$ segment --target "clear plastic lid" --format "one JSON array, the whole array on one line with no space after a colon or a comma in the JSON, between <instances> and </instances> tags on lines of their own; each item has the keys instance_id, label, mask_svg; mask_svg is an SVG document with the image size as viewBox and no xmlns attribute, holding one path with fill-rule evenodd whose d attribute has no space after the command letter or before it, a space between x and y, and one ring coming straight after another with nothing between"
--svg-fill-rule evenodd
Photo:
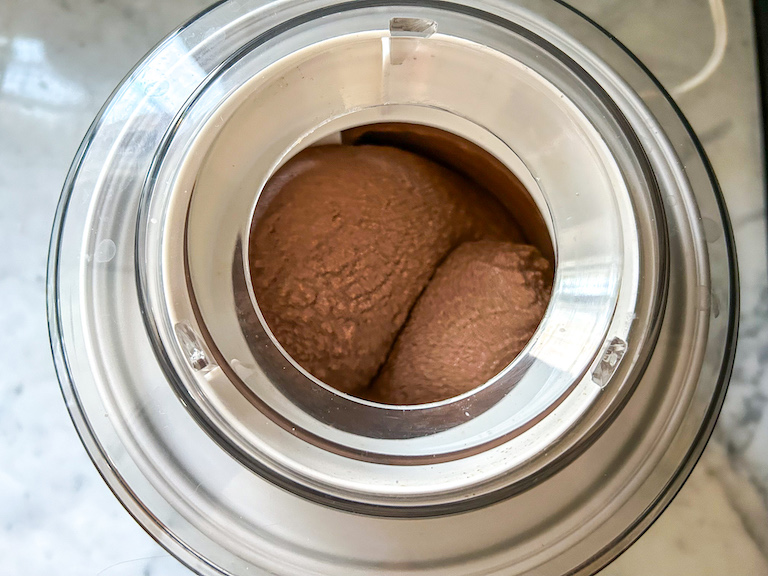
<instances>
[{"instance_id":1,"label":"clear plastic lid","mask_svg":"<svg viewBox=\"0 0 768 576\"><path fill-rule=\"evenodd\" d=\"M735 263L727 217L708 164L685 122L652 78L620 45L568 8L558 3L330 2L230 2L209 9L166 39L126 79L94 123L73 166L63 195L52 242L49 295L52 342L65 397L86 446L111 488L142 525L177 557L203 574L312 573L556 574L593 571L616 555L651 523L683 482L711 431L731 365L737 308ZM527 348L499 375L473 391L444 401L409 406L383 405L340 393L312 376L287 355L264 322L250 282L248 241L262 186L280 165L302 148L352 128L384 122L426 126L457 135L495 158L527 189L543 246L550 241L556 276L548 309Z\"/></svg>"}]
</instances>

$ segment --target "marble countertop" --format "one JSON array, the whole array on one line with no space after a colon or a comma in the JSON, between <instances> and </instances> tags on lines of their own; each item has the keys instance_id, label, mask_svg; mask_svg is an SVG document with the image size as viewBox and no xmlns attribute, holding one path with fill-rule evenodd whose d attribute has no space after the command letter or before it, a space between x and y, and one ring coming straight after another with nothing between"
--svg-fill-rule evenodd
<instances>
[{"instance_id":1,"label":"marble countertop","mask_svg":"<svg viewBox=\"0 0 768 576\"><path fill-rule=\"evenodd\" d=\"M4 368L0 388L0 575L190 575L188 571L155 544L120 506L89 461L65 410L50 357L45 312L45 273L48 238L61 185L83 134L105 99L131 66L173 27L207 5L208 0L6 0L0 3L0 210L0 327L0 363ZM732 381L715 433L693 474L666 512L634 546L603 572L604 576L665 575L760 576L768 573L768 274L766 259L766 226L753 35L750 0L732 0L726 6L728 41L722 64L703 85L680 96L678 102L697 131L716 170L730 210L740 262L742 311L738 350ZM670 89L678 86L704 65L713 47L713 25L706 0L579 0L574 3L628 45Z\"/></svg>"}]
</instances>

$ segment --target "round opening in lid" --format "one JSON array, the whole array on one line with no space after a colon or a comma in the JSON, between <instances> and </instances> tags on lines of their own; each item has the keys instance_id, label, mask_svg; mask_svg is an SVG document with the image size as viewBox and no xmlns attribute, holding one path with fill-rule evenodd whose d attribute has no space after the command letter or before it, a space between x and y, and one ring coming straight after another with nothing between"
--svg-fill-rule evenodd
<instances>
[{"instance_id":1,"label":"round opening in lid","mask_svg":"<svg viewBox=\"0 0 768 576\"><path fill-rule=\"evenodd\" d=\"M272 334L288 355L314 377L347 394L386 404L416 404L434 402L461 395L487 382L510 364L531 339L544 314L551 289L554 253L545 221L522 183L504 164L477 145L446 131L423 125L389 122L356 127L329 136L290 157L268 180L256 206L249 247L250 277L256 302ZM241 309L241 326L247 338L258 315Z\"/></svg>"}]
</instances>

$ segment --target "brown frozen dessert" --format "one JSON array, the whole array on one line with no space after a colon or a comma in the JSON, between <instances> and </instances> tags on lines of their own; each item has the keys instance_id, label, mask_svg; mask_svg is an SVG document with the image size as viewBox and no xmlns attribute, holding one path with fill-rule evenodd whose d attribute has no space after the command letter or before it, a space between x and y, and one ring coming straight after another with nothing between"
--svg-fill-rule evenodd
<instances>
[{"instance_id":1,"label":"brown frozen dessert","mask_svg":"<svg viewBox=\"0 0 768 576\"><path fill-rule=\"evenodd\" d=\"M368 398L382 402L396 404L412 404L436 401L464 393L482 384L495 375L523 349L538 325L546 308L551 280L549 263L531 246L485 240L464 243L454 249L439 267L415 305L382 370L371 386Z\"/></svg>"},{"instance_id":2,"label":"brown frozen dessert","mask_svg":"<svg viewBox=\"0 0 768 576\"><path fill-rule=\"evenodd\" d=\"M391 403L413 403L449 397L479 385L514 357L535 330L548 298L548 263L532 248L519 244L523 239L509 212L489 193L458 173L416 154L392 147L366 146L323 146L306 149L287 162L266 184L252 233L250 257L254 292L267 324L286 351L311 374L342 391ZM451 350L431 351L429 341L443 347L452 337ZM425 372L433 373L427 380L420 377ZM435 289L428 286L434 273ZM407 351L415 342L418 351Z\"/></svg>"}]
</instances>

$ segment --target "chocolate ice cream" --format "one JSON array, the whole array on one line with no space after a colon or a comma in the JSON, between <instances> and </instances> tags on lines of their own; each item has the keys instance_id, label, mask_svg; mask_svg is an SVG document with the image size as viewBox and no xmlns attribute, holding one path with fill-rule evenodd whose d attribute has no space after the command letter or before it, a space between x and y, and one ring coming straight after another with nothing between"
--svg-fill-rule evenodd
<instances>
[{"instance_id":1,"label":"chocolate ice cream","mask_svg":"<svg viewBox=\"0 0 768 576\"><path fill-rule=\"evenodd\" d=\"M414 403L447 398L481 384L514 358L535 329L543 313L549 290L549 265L534 248L518 244L523 239L509 212L487 191L452 170L416 154L392 147L365 146L323 146L306 149L287 162L268 182L262 196L266 203L256 218L250 245L251 274L256 298L269 328L288 353L311 374L342 391L391 403Z\"/></svg>"},{"instance_id":2,"label":"chocolate ice cream","mask_svg":"<svg viewBox=\"0 0 768 576\"><path fill-rule=\"evenodd\" d=\"M439 267L413 308L408 319L380 373L373 382L367 395L370 399L393 404L414 404L436 401L464 393L484 383L503 369L525 346L538 325L546 308L551 280L549 263L531 246L488 240L463 243L453 250Z\"/></svg>"}]
</instances>

